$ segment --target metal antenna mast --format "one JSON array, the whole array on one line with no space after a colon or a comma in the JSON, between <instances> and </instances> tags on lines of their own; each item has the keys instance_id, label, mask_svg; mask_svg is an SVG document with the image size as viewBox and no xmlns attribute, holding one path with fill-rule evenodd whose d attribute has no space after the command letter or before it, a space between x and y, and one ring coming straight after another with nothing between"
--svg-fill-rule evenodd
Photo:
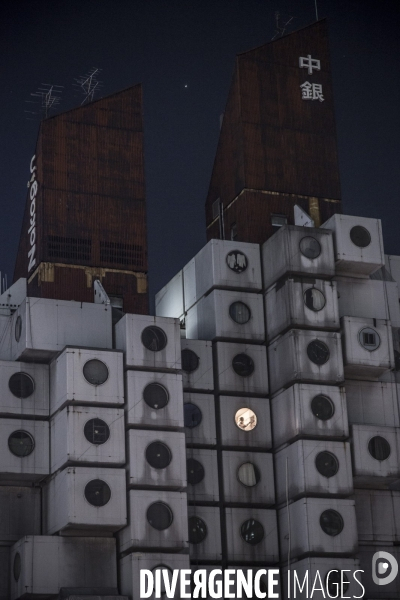
<instances>
[{"instance_id":1,"label":"metal antenna mast","mask_svg":"<svg viewBox=\"0 0 400 600\"><path fill-rule=\"evenodd\" d=\"M84 94L84 99L81 103L81 105L87 102L91 102L93 99L95 94L100 90L103 85L97 78L101 71L101 69L93 67L88 73L74 80L77 82L73 86L77 88Z\"/></svg>"},{"instance_id":2,"label":"metal antenna mast","mask_svg":"<svg viewBox=\"0 0 400 600\"><path fill-rule=\"evenodd\" d=\"M317 4L317 0L315 0L315 7L316 17L316 21L318 21L318 13Z\"/></svg>"},{"instance_id":3,"label":"metal antenna mast","mask_svg":"<svg viewBox=\"0 0 400 600\"><path fill-rule=\"evenodd\" d=\"M44 87L37 88L39 89L35 92L29 95L36 99L32 100L27 100L25 103L37 105L39 109L33 111L25 110L26 113L34 115L40 115L45 118L49 116L51 111L55 109L60 103L61 98L60 97L64 86L60 86L51 84L40 84Z\"/></svg>"}]
</instances>

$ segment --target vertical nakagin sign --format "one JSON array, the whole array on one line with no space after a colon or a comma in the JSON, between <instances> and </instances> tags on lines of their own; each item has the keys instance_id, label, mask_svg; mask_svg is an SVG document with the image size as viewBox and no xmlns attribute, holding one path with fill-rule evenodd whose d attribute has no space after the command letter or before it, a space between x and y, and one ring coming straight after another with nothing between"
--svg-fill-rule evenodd
<instances>
[{"instance_id":1,"label":"vertical nakagin sign","mask_svg":"<svg viewBox=\"0 0 400 600\"><path fill-rule=\"evenodd\" d=\"M28 254L29 263L28 264L28 274L36 264L36 199L38 188L38 183L36 177L36 172L37 168L35 164L36 156L35 154L31 159L30 168L31 178L28 184L30 191L30 219L28 232L30 247Z\"/></svg>"}]
</instances>

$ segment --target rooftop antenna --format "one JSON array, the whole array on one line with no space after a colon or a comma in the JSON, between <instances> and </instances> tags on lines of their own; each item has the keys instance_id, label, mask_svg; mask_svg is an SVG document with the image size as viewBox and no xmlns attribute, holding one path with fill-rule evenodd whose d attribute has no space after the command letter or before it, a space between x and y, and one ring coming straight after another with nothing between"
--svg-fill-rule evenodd
<instances>
[{"instance_id":1,"label":"rooftop antenna","mask_svg":"<svg viewBox=\"0 0 400 600\"><path fill-rule=\"evenodd\" d=\"M278 10L275 13L275 28L276 26L275 35L271 38L273 40L284 35L286 31L289 24L296 18L295 16L285 15L281 14Z\"/></svg>"},{"instance_id":2,"label":"rooftop antenna","mask_svg":"<svg viewBox=\"0 0 400 600\"><path fill-rule=\"evenodd\" d=\"M29 94L35 100L27 100L26 103L37 105L37 110L25 110L26 113L34 115L39 115L43 118L47 118L52 110L56 109L60 103L61 97L60 97L64 86L60 86L52 84L41 84L42 86L36 92Z\"/></svg>"},{"instance_id":3,"label":"rooftop antenna","mask_svg":"<svg viewBox=\"0 0 400 600\"><path fill-rule=\"evenodd\" d=\"M103 85L103 83L97 79L97 78L101 71L101 69L93 67L88 73L75 79L74 87L80 90L84 94L84 98L80 105L82 105L85 103L93 101L94 95L100 90Z\"/></svg>"},{"instance_id":4,"label":"rooftop antenna","mask_svg":"<svg viewBox=\"0 0 400 600\"><path fill-rule=\"evenodd\" d=\"M318 13L317 4L317 0L315 0L315 7L316 17L316 21L318 21Z\"/></svg>"}]
</instances>

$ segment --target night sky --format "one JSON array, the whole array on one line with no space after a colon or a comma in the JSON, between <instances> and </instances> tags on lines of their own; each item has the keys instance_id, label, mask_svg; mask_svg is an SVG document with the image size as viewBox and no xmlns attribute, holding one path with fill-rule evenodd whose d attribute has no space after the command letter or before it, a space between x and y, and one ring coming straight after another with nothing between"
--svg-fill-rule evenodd
<instances>
[{"instance_id":1,"label":"night sky","mask_svg":"<svg viewBox=\"0 0 400 600\"><path fill-rule=\"evenodd\" d=\"M74 80L94 67L102 68L102 97L141 81L144 86L145 152L150 292L150 298L206 243L204 208L219 132L219 119L226 102L236 54L266 43L275 35L275 11L281 12L281 24L293 16L288 33L315 21L315 0L130 0L6 1L2 5L0 44L2 157L1 166L0 270L11 281L21 226L30 158L34 151L40 117L32 121L26 119L26 102L43 82L64 86L59 112L79 105L82 99L73 89ZM344 213L382 218L386 253L400 254L400 8L399 1L318 0L318 17L328 17L343 205Z\"/></svg>"}]
</instances>

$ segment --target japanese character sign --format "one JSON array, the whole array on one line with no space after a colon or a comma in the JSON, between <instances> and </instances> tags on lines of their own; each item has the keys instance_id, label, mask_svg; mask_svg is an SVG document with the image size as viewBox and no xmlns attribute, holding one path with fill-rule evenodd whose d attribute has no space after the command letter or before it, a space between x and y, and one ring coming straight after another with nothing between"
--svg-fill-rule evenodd
<instances>
[{"instance_id":1,"label":"japanese character sign","mask_svg":"<svg viewBox=\"0 0 400 600\"><path fill-rule=\"evenodd\" d=\"M323 103L324 99L322 89L322 84L316 84L305 81L300 87L302 90L302 100L318 100Z\"/></svg>"},{"instance_id":2,"label":"japanese character sign","mask_svg":"<svg viewBox=\"0 0 400 600\"><path fill-rule=\"evenodd\" d=\"M320 66L320 60L311 58L311 55L307 55L307 57L299 57L299 67L302 68L307 68L308 70L308 74L312 75L313 74L313 70L320 71L321 67Z\"/></svg>"}]
</instances>

